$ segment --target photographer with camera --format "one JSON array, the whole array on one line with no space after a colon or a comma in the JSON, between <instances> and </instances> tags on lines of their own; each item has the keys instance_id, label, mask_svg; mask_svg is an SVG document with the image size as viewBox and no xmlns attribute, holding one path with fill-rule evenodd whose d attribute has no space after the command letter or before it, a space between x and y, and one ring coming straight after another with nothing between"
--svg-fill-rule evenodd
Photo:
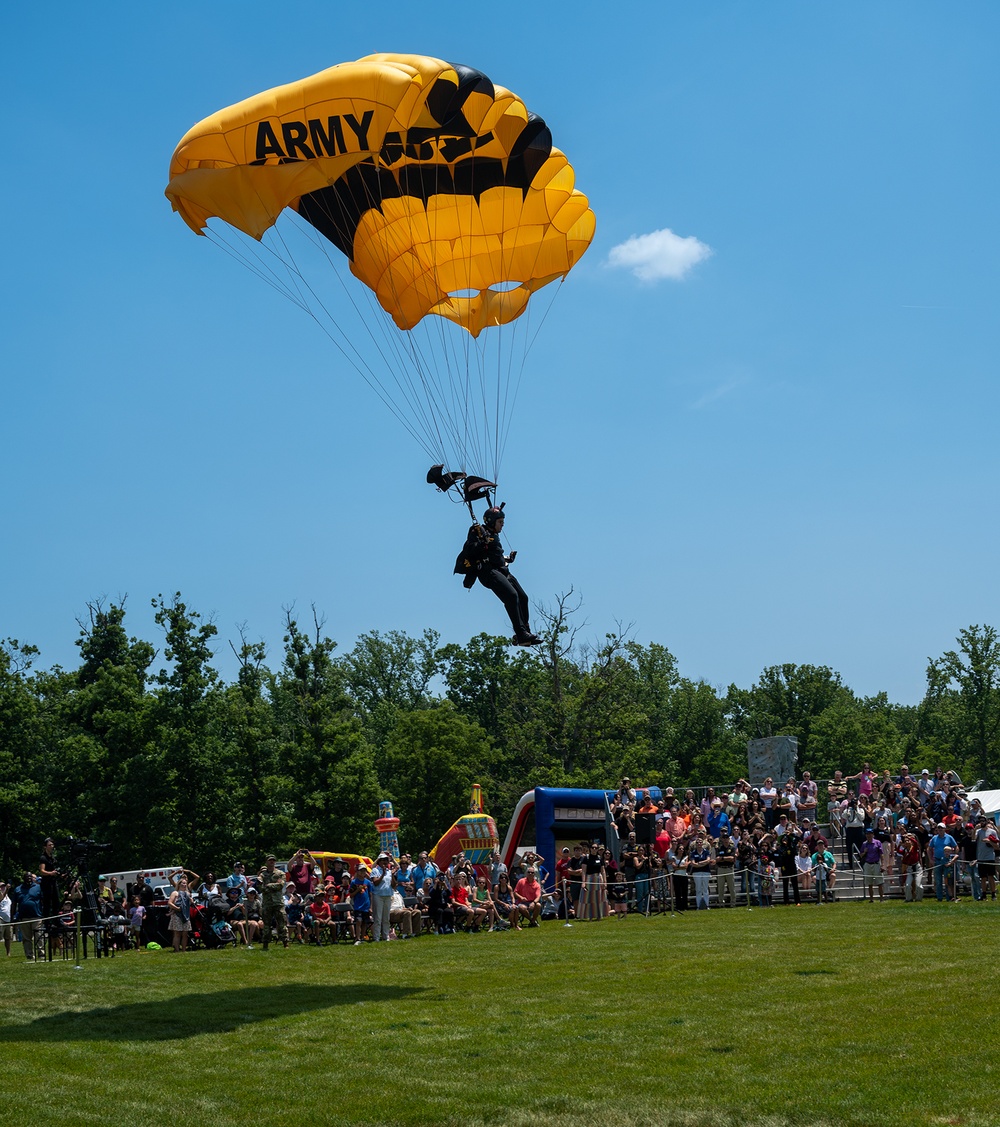
<instances>
[{"instance_id":1,"label":"photographer with camera","mask_svg":"<svg viewBox=\"0 0 1000 1127\"><path fill-rule=\"evenodd\" d=\"M38 873L42 902L42 916L47 918L56 916L60 910L59 880L65 876L58 868L55 855L55 843L51 837L47 837L44 842L42 854L39 859L39 869Z\"/></svg>"}]
</instances>

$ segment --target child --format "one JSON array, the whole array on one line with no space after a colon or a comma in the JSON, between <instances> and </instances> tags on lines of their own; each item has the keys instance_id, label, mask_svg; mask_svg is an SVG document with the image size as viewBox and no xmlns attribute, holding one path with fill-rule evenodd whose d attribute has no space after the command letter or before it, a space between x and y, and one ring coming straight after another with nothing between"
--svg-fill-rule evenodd
<instances>
[{"instance_id":1,"label":"child","mask_svg":"<svg viewBox=\"0 0 1000 1127\"><path fill-rule=\"evenodd\" d=\"M608 897L611 909L621 922L627 915L627 887L623 871L615 874L614 880L608 890Z\"/></svg>"},{"instance_id":2,"label":"child","mask_svg":"<svg viewBox=\"0 0 1000 1127\"><path fill-rule=\"evenodd\" d=\"M355 877L351 882L349 888L352 899L354 922L354 946L360 945L367 929L371 922L371 897L373 890L372 882L368 878L368 870L366 864L358 864Z\"/></svg>"},{"instance_id":3,"label":"child","mask_svg":"<svg viewBox=\"0 0 1000 1127\"><path fill-rule=\"evenodd\" d=\"M146 909L142 906L138 895L133 895L129 915L129 925L130 939L136 950L141 949L141 937Z\"/></svg>"},{"instance_id":4,"label":"child","mask_svg":"<svg viewBox=\"0 0 1000 1127\"><path fill-rule=\"evenodd\" d=\"M294 889L287 897L285 907L287 921L294 940L301 944L305 942L305 929L303 921L304 913L304 908L301 897Z\"/></svg>"},{"instance_id":5,"label":"child","mask_svg":"<svg viewBox=\"0 0 1000 1127\"><path fill-rule=\"evenodd\" d=\"M109 903L110 909L107 919L108 932L111 946L116 950L124 950L125 944L126 920L119 907L111 901Z\"/></svg>"}]
</instances>

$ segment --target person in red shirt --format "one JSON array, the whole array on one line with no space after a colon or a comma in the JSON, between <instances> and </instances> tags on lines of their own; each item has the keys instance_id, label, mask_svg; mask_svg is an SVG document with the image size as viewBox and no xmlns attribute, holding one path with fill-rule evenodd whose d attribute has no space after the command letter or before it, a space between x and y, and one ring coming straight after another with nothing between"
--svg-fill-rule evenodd
<instances>
[{"instance_id":1,"label":"person in red shirt","mask_svg":"<svg viewBox=\"0 0 1000 1127\"><path fill-rule=\"evenodd\" d=\"M665 820L657 820L657 826L654 847L660 858L664 859L669 849L672 840L666 824Z\"/></svg>"},{"instance_id":2,"label":"person in red shirt","mask_svg":"<svg viewBox=\"0 0 1000 1127\"><path fill-rule=\"evenodd\" d=\"M312 929L314 941L319 942L321 932L330 933L332 921L331 910L325 891L320 890L315 893L310 910L312 918Z\"/></svg>"},{"instance_id":3,"label":"person in red shirt","mask_svg":"<svg viewBox=\"0 0 1000 1127\"><path fill-rule=\"evenodd\" d=\"M452 891L452 904L456 920L459 925L467 928L474 932L479 932L487 916L486 909L473 906L471 899L471 891L466 874L462 872L457 875Z\"/></svg>"},{"instance_id":4,"label":"person in red shirt","mask_svg":"<svg viewBox=\"0 0 1000 1127\"><path fill-rule=\"evenodd\" d=\"M568 891L566 887L571 856L569 847L562 847L560 859L556 863L555 869L556 877L556 889L564 898L568 895Z\"/></svg>"},{"instance_id":5,"label":"person in red shirt","mask_svg":"<svg viewBox=\"0 0 1000 1127\"><path fill-rule=\"evenodd\" d=\"M536 879L536 870L532 867L528 867L526 875L517 882L514 891L515 906L519 915L527 918L529 922L529 927L538 927L541 914L542 890Z\"/></svg>"}]
</instances>

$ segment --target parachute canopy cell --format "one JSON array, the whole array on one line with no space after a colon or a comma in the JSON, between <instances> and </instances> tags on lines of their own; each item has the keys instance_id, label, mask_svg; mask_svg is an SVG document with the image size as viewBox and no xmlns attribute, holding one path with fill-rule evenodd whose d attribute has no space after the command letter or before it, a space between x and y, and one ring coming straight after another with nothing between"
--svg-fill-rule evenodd
<instances>
[{"instance_id":1,"label":"parachute canopy cell","mask_svg":"<svg viewBox=\"0 0 1000 1127\"><path fill-rule=\"evenodd\" d=\"M204 119L184 136L173 155L166 195L190 227L200 234L213 216L259 240L285 208L293 209L347 256L352 273L372 291L400 329L411 329L430 313L446 317L476 337L484 328L510 323L523 313L533 292L567 274L589 246L595 230L594 216L565 155L553 146L549 129L519 98L475 69L420 55L376 54L261 93Z\"/></svg>"}]
</instances>

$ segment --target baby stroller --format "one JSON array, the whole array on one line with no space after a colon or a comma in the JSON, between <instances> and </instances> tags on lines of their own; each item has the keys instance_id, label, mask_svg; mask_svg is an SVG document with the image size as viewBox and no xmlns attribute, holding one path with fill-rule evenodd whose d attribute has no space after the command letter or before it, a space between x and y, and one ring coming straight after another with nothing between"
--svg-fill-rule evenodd
<instances>
[{"instance_id":1,"label":"baby stroller","mask_svg":"<svg viewBox=\"0 0 1000 1127\"><path fill-rule=\"evenodd\" d=\"M198 937L206 949L217 949L231 944L236 945L236 936L225 919L229 906L225 898L216 896L210 899L206 905L197 911L197 922L192 915L192 925L197 928Z\"/></svg>"}]
</instances>

